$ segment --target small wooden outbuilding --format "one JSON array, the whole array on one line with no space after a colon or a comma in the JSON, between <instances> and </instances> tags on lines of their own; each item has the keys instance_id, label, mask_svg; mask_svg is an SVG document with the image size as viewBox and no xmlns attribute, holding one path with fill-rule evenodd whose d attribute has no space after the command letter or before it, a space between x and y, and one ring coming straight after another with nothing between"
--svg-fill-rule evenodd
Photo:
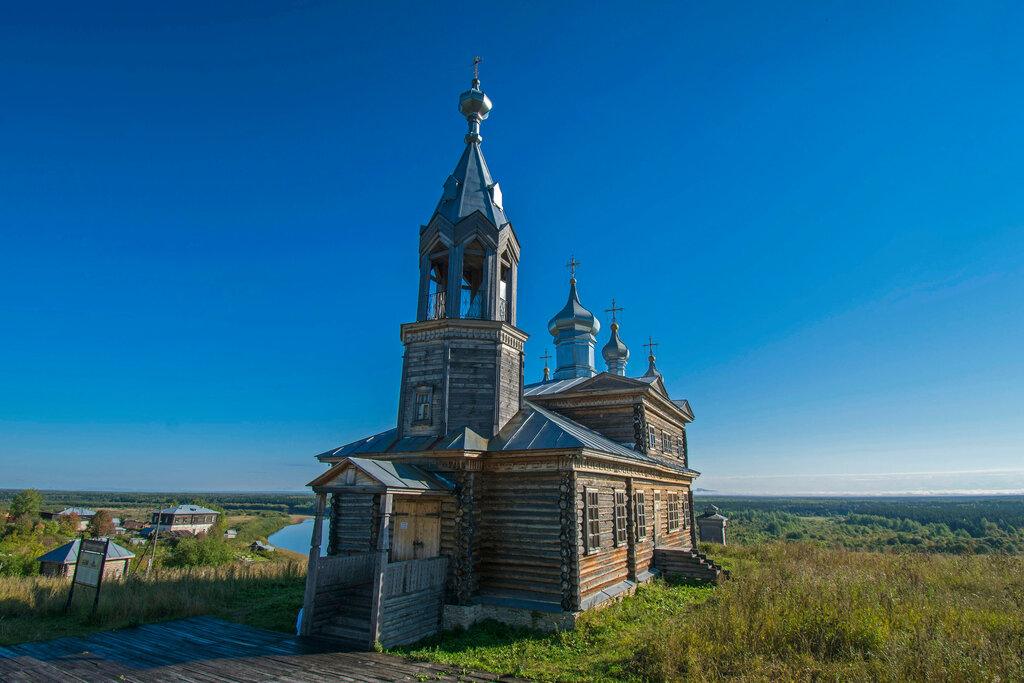
<instances>
[{"instance_id":1,"label":"small wooden outbuilding","mask_svg":"<svg viewBox=\"0 0 1024 683\"><path fill-rule=\"evenodd\" d=\"M64 576L70 579L74 573L77 562L80 540L76 539L37 558L40 563L40 574L47 576ZM130 559L135 557L134 553L112 542L108 546L103 575L104 579L119 578L127 575Z\"/></svg>"}]
</instances>

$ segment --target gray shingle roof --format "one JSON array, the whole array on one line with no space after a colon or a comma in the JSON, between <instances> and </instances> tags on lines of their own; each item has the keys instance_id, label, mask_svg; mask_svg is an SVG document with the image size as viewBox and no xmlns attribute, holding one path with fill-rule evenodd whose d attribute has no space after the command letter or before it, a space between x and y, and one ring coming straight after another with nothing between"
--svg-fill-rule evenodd
<instances>
[{"instance_id":1,"label":"gray shingle roof","mask_svg":"<svg viewBox=\"0 0 1024 683\"><path fill-rule=\"evenodd\" d=\"M80 542L81 540L77 539L44 554L36 559L40 562L54 562L64 564L76 564ZM135 557L135 555L126 549L112 542L108 546L106 557L107 560L123 559Z\"/></svg>"}]
</instances>

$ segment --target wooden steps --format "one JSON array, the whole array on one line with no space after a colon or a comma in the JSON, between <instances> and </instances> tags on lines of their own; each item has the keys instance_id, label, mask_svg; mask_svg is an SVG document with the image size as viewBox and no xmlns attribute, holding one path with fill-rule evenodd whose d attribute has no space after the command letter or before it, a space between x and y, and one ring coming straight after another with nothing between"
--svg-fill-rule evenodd
<instances>
[{"instance_id":1,"label":"wooden steps","mask_svg":"<svg viewBox=\"0 0 1024 683\"><path fill-rule=\"evenodd\" d=\"M682 576L690 579L717 583L729 578L729 572L694 548L656 548L654 552L654 566L666 575L670 574Z\"/></svg>"}]
</instances>

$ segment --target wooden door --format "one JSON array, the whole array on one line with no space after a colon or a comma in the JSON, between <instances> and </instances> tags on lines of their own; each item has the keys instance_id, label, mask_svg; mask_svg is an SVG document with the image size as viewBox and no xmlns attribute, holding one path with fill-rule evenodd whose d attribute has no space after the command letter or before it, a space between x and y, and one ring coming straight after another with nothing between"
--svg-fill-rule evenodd
<instances>
[{"instance_id":1,"label":"wooden door","mask_svg":"<svg viewBox=\"0 0 1024 683\"><path fill-rule=\"evenodd\" d=\"M393 518L394 530L390 561L395 562L436 557L439 555L440 518L440 501L396 495L394 499L394 514Z\"/></svg>"}]
</instances>

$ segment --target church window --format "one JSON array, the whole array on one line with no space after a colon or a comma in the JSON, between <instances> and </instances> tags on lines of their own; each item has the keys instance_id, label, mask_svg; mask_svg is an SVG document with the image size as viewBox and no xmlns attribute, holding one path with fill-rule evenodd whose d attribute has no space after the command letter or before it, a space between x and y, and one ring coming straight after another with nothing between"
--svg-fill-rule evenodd
<instances>
[{"instance_id":1,"label":"church window","mask_svg":"<svg viewBox=\"0 0 1024 683\"><path fill-rule=\"evenodd\" d=\"M648 426L648 442L649 448L653 450L656 446L656 429L652 426Z\"/></svg>"},{"instance_id":2,"label":"church window","mask_svg":"<svg viewBox=\"0 0 1024 683\"><path fill-rule=\"evenodd\" d=\"M680 527L680 515L679 494L671 491L668 495L668 511L667 515L668 527L668 531L677 531Z\"/></svg>"},{"instance_id":3,"label":"church window","mask_svg":"<svg viewBox=\"0 0 1024 683\"><path fill-rule=\"evenodd\" d=\"M415 422L424 423L431 421L431 387L417 387L415 395Z\"/></svg>"},{"instance_id":4,"label":"church window","mask_svg":"<svg viewBox=\"0 0 1024 683\"><path fill-rule=\"evenodd\" d=\"M600 547L599 492L592 489L585 489L585 533L587 545L586 550L589 552Z\"/></svg>"},{"instance_id":5,"label":"church window","mask_svg":"<svg viewBox=\"0 0 1024 683\"><path fill-rule=\"evenodd\" d=\"M627 497L625 492L619 491L615 491L615 508L614 512L615 522L615 545L619 545L624 544L627 540Z\"/></svg>"},{"instance_id":6,"label":"church window","mask_svg":"<svg viewBox=\"0 0 1024 683\"><path fill-rule=\"evenodd\" d=\"M645 495L643 491L634 492L634 508L635 530L637 540L642 540L646 537L647 533L645 501Z\"/></svg>"}]
</instances>

